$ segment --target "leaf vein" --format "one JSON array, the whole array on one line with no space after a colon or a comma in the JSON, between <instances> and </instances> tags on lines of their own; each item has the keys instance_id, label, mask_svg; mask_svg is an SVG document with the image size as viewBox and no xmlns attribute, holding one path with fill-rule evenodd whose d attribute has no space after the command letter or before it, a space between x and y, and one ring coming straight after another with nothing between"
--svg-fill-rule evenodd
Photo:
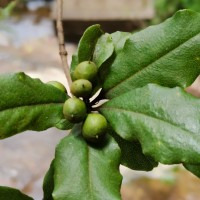
<instances>
[{"instance_id":1,"label":"leaf vein","mask_svg":"<svg viewBox=\"0 0 200 200\"><path fill-rule=\"evenodd\" d=\"M182 127L178 126L177 126L178 125L169 121L166 121L162 119L155 116L151 116L145 113L141 113L137 112L124 109L120 108L114 108L110 107L104 108L106 107L100 109L116 110L127 112L136 114L137 115L143 115L149 118L152 118L160 121L164 123L166 123L172 126L175 126L175 127L180 129L184 131L185 132L190 132L190 131Z\"/></svg>"},{"instance_id":2,"label":"leaf vein","mask_svg":"<svg viewBox=\"0 0 200 200\"><path fill-rule=\"evenodd\" d=\"M90 198L91 196L91 200L94 200L92 192L93 191L92 186L92 181L91 176L92 178L91 174L90 159L90 149L88 145L87 144L87 149L88 149L87 153L88 163L88 171L89 185L88 183Z\"/></svg>"}]
</instances>

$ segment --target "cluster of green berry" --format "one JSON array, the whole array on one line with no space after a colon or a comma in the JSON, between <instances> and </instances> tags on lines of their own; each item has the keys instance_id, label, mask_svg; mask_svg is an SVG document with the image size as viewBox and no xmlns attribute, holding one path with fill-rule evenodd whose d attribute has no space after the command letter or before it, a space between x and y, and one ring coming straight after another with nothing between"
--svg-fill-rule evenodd
<instances>
[{"instance_id":1,"label":"cluster of green berry","mask_svg":"<svg viewBox=\"0 0 200 200\"><path fill-rule=\"evenodd\" d=\"M73 81L70 88L73 97L69 98L64 104L63 109L63 113L66 119L72 123L78 123L83 122L82 130L82 134L85 139L92 142L95 142L102 138L105 135L107 127L107 121L104 116L98 113L94 113L90 112L90 109L88 109L88 103L87 103L92 94L92 88L93 90L92 84L94 83L98 73L98 67L93 62L89 61L85 61L80 63L76 66L76 67L73 73Z\"/></svg>"}]
</instances>

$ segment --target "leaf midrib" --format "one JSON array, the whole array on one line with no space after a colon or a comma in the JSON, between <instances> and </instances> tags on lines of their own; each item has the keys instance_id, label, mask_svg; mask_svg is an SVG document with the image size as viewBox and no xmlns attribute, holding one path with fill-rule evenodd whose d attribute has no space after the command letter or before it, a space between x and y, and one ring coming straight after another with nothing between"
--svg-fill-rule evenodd
<instances>
[{"instance_id":1,"label":"leaf midrib","mask_svg":"<svg viewBox=\"0 0 200 200\"><path fill-rule=\"evenodd\" d=\"M89 183L88 184L90 196L91 198L91 200L94 200L94 197L92 193L93 189L92 188L92 180L91 176L92 178L91 174L90 159L90 148L86 143L87 148L87 152L88 166L88 177L89 181L88 179Z\"/></svg>"},{"instance_id":2,"label":"leaf midrib","mask_svg":"<svg viewBox=\"0 0 200 200\"><path fill-rule=\"evenodd\" d=\"M155 58L157 59L152 61L152 62L145 66L143 68L132 75L122 80L118 83L109 89L106 93L108 95L110 95L108 94L117 87L130 79L131 79L135 76L140 73L144 70L145 70L150 67L155 63L161 59L166 56L170 53L172 52L181 46L186 44L186 43L194 38L200 34L200 33L198 33L193 36L189 38L182 43L175 47L171 49L162 55L158 58Z\"/></svg>"},{"instance_id":3,"label":"leaf midrib","mask_svg":"<svg viewBox=\"0 0 200 200\"><path fill-rule=\"evenodd\" d=\"M173 126L184 131L184 132L188 132L191 133L196 134L195 132L191 132L188 130L182 127L178 126L177 125L177 124L172 123L168 121L164 121L164 120L154 116L151 116L145 113L141 113L137 112L124 109L120 108L106 107L107 108L103 107L102 106L101 110L104 109L112 110L116 110L130 113L134 113L136 115L144 115L146 117L155 119L161 121L162 123L166 123L170 125L171 126Z\"/></svg>"}]
</instances>

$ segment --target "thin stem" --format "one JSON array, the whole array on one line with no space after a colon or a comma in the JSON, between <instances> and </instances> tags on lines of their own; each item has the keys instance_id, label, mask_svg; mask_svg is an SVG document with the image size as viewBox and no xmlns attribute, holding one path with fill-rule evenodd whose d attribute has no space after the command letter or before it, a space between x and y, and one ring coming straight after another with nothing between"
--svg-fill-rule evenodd
<instances>
[{"instance_id":1,"label":"thin stem","mask_svg":"<svg viewBox=\"0 0 200 200\"><path fill-rule=\"evenodd\" d=\"M67 79L68 85L70 87L72 82L70 74L70 69L67 60L67 56L68 54L65 48L64 32L63 29L62 19L63 5L63 0L57 0L57 30L59 46L59 53L62 61L62 65L65 75Z\"/></svg>"}]
</instances>

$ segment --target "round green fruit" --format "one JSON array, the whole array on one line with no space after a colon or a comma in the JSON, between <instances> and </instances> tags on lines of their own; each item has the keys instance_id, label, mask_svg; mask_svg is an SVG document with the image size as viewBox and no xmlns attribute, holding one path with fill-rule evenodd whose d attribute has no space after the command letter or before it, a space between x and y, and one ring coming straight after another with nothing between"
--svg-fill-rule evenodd
<instances>
[{"instance_id":1,"label":"round green fruit","mask_svg":"<svg viewBox=\"0 0 200 200\"><path fill-rule=\"evenodd\" d=\"M84 138L89 141L94 142L99 141L97 140L101 138L105 135L108 125L106 118L102 115L98 113L89 113L83 125L82 132Z\"/></svg>"},{"instance_id":2,"label":"round green fruit","mask_svg":"<svg viewBox=\"0 0 200 200\"><path fill-rule=\"evenodd\" d=\"M72 94L77 97L81 97L86 98L90 96L92 91L92 86L91 82L85 79L80 79L75 81L71 84L71 85L70 89Z\"/></svg>"},{"instance_id":3,"label":"round green fruit","mask_svg":"<svg viewBox=\"0 0 200 200\"><path fill-rule=\"evenodd\" d=\"M50 81L46 83L49 84L64 92L66 92L66 90L65 86L61 83L57 81Z\"/></svg>"},{"instance_id":4,"label":"round green fruit","mask_svg":"<svg viewBox=\"0 0 200 200\"><path fill-rule=\"evenodd\" d=\"M93 62L89 61L84 61L80 63L79 63L76 67L73 74L73 77L75 80L80 79L85 79L91 81L93 81L94 80L96 76L98 71L98 67Z\"/></svg>"},{"instance_id":5,"label":"round green fruit","mask_svg":"<svg viewBox=\"0 0 200 200\"><path fill-rule=\"evenodd\" d=\"M86 118L87 114L87 109L85 103L81 99L74 97L72 97L65 101L63 108L63 113L66 119L71 122L74 123L78 123L82 121Z\"/></svg>"}]
</instances>

